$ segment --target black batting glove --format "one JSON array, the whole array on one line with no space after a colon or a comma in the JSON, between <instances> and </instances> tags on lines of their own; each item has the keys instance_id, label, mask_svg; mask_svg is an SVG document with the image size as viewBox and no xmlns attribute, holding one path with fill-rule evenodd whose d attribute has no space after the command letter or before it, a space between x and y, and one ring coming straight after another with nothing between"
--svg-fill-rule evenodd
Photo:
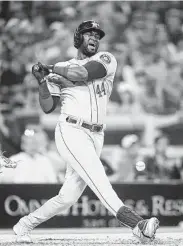
<instances>
[{"instance_id":1,"label":"black batting glove","mask_svg":"<svg viewBox=\"0 0 183 246\"><path fill-rule=\"evenodd\" d=\"M53 72L53 65L49 65L43 64L39 62L38 63L39 67L44 71L46 77L47 74L48 76L48 74Z\"/></svg>"},{"instance_id":2,"label":"black batting glove","mask_svg":"<svg viewBox=\"0 0 183 246\"><path fill-rule=\"evenodd\" d=\"M41 66L38 65L40 64L36 64L32 66L32 74L34 75L40 85L44 80L44 78L45 74L44 71Z\"/></svg>"}]
</instances>

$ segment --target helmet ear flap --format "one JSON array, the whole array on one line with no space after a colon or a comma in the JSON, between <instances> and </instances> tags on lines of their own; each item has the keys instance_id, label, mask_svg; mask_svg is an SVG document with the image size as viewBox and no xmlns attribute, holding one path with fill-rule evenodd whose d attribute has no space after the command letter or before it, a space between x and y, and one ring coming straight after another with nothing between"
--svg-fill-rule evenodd
<instances>
[{"instance_id":1,"label":"helmet ear flap","mask_svg":"<svg viewBox=\"0 0 183 246\"><path fill-rule=\"evenodd\" d=\"M80 34L80 47L83 42L84 40L83 34Z\"/></svg>"},{"instance_id":2,"label":"helmet ear flap","mask_svg":"<svg viewBox=\"0 0 183 246\"><path fill-rule=\"evenodd\" d=\"M76 29L76 31L74 35L74 47L78 49L81 45L83 43L84 37L83 39L83 34L78 31L78 29Z\"/></svg>"}]
</instances>

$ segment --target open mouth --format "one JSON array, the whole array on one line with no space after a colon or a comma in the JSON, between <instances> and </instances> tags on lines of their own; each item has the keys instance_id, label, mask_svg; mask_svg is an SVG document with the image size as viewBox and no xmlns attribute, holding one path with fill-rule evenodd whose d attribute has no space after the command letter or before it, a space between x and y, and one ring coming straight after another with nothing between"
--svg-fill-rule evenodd
<instances>
[{"instance_id":1,"label":"open mouth","mask_svg":"<svg viewBox=\"0 0 183 246\"><path fill-rule=\"evenodd\" d=\"M95 48L96 47L95 44L91 43L89 43L88 46L92 48Z\"/></svg>"},{"instance_id":2,"label":"open mouth","mask_svg":"<svg viewBox=\"0 0 183 246\"><path fill-rule=\"evenodd\" d=\"M90 40L88 44L89 47L94 49L95 47L96 49L96 43L94 41Z\"/></svg>"}]
</instances>

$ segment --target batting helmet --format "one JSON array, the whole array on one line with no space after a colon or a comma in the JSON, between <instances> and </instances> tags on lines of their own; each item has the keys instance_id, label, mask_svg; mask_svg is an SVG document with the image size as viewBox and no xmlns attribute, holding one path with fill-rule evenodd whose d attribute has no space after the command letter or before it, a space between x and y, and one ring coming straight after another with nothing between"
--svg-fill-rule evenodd
<instances>
[{"instance_id":1,"label":"batting helmet","mask_svg":"<svg viewBox=\"0 0 183 246\"><path fill-rule=\"evenodd\" d=\"M100 35L100 39L101 39L105 36L105 32L101 29L98 23L92 20L87 20L89 21L85 21L80 24L76 30L74 34L74 47L78 49L81 45L83 41L83 36L82 34L88 31L93 31L91 30L97 31Z\"/></svg>"}]
</instances>

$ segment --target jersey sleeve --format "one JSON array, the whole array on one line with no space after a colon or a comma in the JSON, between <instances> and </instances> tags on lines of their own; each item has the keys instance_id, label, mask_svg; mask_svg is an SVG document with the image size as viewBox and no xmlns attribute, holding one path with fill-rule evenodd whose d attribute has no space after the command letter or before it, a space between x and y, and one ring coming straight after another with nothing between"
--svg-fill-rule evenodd
<instances>
[{"instance_id":1,"label":"jersey sleeve","mask_svg":"<svg viewBox=\"0 0 183 246\"><path fill-rule=\"evenodd\" d=\"M61 90L60 86L50 82L47 82L47 85L51 95L54 96L60 97L61 95Z\"/></svg>"},{"instance_id":2,"label":"jersey sleeve","mask_svg":"<svg viewBox=\"0 0 183 246\"><path fill-rule=\"evenodd\" d=\"M115 75L117 67L117 63L116 59L111 53L107 52L98 52L97 54L92 57L92 60L99 62L106 68L107 74L105 77L105 85L107 92L108 97L110 97L112 90L113 86L113 82Z\"/></svg>"}]
</instances>

